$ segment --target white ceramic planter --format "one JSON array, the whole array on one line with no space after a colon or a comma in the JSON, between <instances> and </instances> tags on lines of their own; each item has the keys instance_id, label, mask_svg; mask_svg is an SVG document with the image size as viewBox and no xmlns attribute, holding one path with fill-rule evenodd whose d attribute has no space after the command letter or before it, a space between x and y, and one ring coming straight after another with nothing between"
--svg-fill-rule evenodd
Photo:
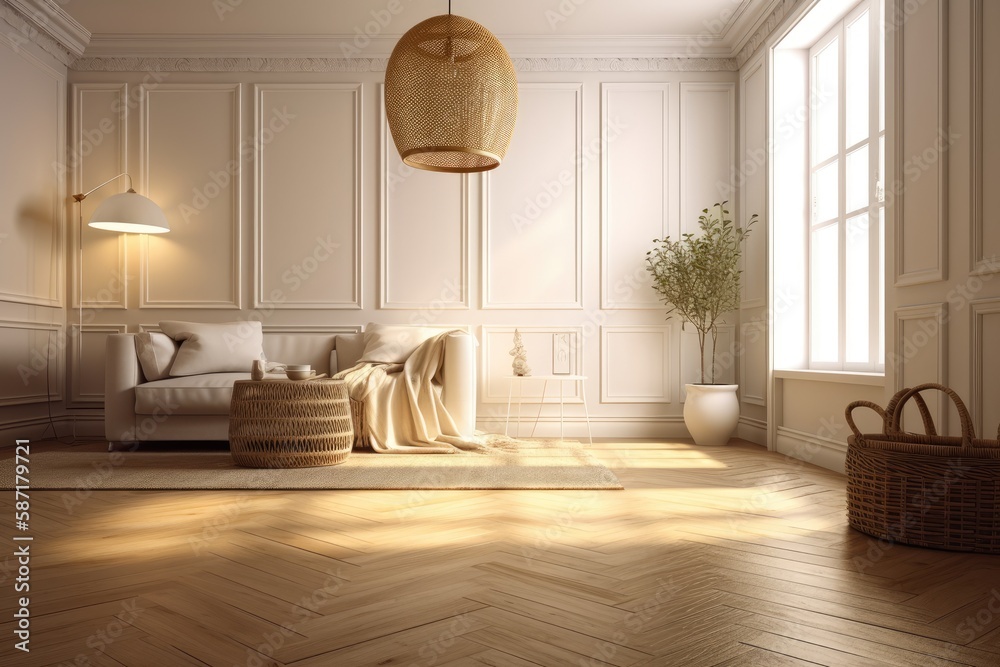
<instances>
[{"instance_id":1,"label":"white ceramic planter","mask_svg":"<svg viewBox=\"0 0 1000 667\"><path fill-rule=\"evenodd\" d=\"M740 411L737 395L738 384L727 385L685 384L687 394L683 412L685 425L697 444L701 446L711 446L726 445L738 423Z\"/></svg>"}]
</instances>

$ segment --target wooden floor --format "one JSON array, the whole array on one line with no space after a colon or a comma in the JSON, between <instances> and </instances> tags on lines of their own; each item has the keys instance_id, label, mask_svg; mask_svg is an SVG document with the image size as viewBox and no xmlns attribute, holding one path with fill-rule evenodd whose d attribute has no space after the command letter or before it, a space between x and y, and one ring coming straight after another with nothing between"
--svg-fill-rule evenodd
<instances>
[{"instance_id":1,"label":"wooden floor","mask_svg":"<svg viewBox=\"0 0 1000 667\"><path fill-rule=\"evenodd\" d=\"M1000 665L1000 557L965 555L880 543L846 527L843 477L745 444L702 450L687 443L595 443L594 452L616 470L626 491L498 491L96 492L84 498L61 492L31 493L31 653L15 651L12 621L1 625L0 665L175 666L179 665L405 666L794 665ZM12 619L16 560L9 554L0 564L4 619ZM13 534L13 493L2 492L3 525Z\"/></svg>"}]
</instances>

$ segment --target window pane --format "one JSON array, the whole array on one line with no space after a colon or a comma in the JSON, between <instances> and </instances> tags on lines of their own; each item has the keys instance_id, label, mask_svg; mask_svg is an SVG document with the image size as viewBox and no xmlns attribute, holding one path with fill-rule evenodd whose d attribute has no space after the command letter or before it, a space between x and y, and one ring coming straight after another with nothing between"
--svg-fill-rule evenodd
<instances>
[{"instance_id":1,"label":"window pane","mask_svg":"<svg viewBox=\"0 0 1000 667\"><path fill-rule=\"evenodd\" d=\"M839 178L838 169L838 160L831 163L816 171L813 178L813 222L818 223L830 220L838 216L838 182Z\"/></svg>"},{"instance_id":2,"label":"window pane","mask_svg":"<svg viewBox=\"0 0 1000 667\"><path fill-rule=\"evenodd\" d=\"M885 207L880 207L878 211L878 236L879 240L878 257L878 318L879 322L878 331L878 358L874 361L879 365L884 364L885 352L885 302L884 298L885 272Z\"/></svg>"},{"instance_id":3,"label":"window pane","mask_svg":"<svg viewBox=\"0 0 1000 667\"><path fill-rule=\"evenodd\" d=\"M879 150L878 173L877 177L878 181L876 185L877 191L876 202L881 203L885 201L885 139L884 134L879 137Z\"/></svg>"},{"instance_id":4,"label":"window pane","mask_svg":"<svg viewBox=\"0 0 1000 667\"><path fill-rule=\"evenodd\" d=\"M811 358L812 362L838 362L839 356L839 225L835 223L813 231L811 235L810 290L811 307L810 312L810 336Z\"/></svg>"},{"instance_id":5,"label":"window pane","mask_svg":"<svg viewBox=\"0 0 1000 667\"><path fill-rule=\"evenodd\" d=\"M868 144L848 154L846 162L846 212L849 213L868 206L869 202L869 159Z\"/></svg>"},{"instance_id":6,"label":"window pane","mask_svg":"<svg viewBox=\"0 0 1000 667\"><path fill-rule=\"evenodd\" d=\"M846 229L845 260L845 354L847 363L868 363L870 354L869 346L871 333L869 326L869 274L871 267L869 251L869 219L867 213L847 219Z\"/></svg>"},{"instance_id":7,"label":"window pane","mask_svg":"<svg viewBox=\"0 0 1000 667\"><path fill-rule=\"evenodd\" d=\"M869 137L869 15L867 11L847 27L845 42L846 71L845 76L846 97L845 101L846 139L847 147Z\"/></svg>"},{"instance_id":8,"label":"window pane","mask_svg":"<svg viewBox=\"0 0 1000 667\"><path fill-rule=\"evenodd\" d=\"M838 62L839 54L839 40L835 39L816 55L814 62L814 75L812 95L813 115L814 120L813 127L813 164L816 164L834 155L838 149L839 126L838 122L839 88Z\"/></svg>"},{"instance_id":9,"label":"window pane","mask_svg":"<svg viewBox=\"0 0 1000 667\"><path fill-rule=\"evenodd\" d=\"M878 83L879 95L879 132L885 131L885 29L884 22L880 19L880 27L878 31L879 37L879 54L878 73L879 79Z\"/></svg>"}]
</instances>

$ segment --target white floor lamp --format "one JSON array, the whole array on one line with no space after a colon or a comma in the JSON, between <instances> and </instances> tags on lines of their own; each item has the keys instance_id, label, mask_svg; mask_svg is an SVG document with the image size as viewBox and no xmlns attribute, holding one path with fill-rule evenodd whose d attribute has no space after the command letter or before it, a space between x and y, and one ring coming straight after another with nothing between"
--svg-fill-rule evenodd
<instances>
[{"instance_id":1,"label":"white floor lamp","mask_svg":"<svg viewBox=\"0 0 1000 667\"><path fill-rule=\"evenodd\" d=\"M83 247L82 240L83 218L83 201L89 195L123 176L127 178L129 186L126 192L113 195L101 202L90 218L88 226L98 229L122 233L154 234L170 232L169 222L160 207L150 199L135 192L132 186L132 178L126 173L121 173L84 193L73 195L74 201L78 203L78 322L79 328L78 359L82 358L83 292Z\"/></svg>"}]
</instances>

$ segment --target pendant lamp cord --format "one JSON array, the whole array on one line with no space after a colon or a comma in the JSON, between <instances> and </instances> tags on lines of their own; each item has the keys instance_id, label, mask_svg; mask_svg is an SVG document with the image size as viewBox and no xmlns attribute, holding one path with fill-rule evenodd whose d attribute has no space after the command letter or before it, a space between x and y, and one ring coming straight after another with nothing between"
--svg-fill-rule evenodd
<instances>
[{"instance_id":1,"label":"pendant lamp cord","mask_svg":"<svg viewBox=\"0 0 1000 667\"><path fill-rule=\"evenodd\" d=\"M451 5L451 0L449 0L448 3L448 12L450 16L452 14Z\"/></svg>"}]
</instances>

